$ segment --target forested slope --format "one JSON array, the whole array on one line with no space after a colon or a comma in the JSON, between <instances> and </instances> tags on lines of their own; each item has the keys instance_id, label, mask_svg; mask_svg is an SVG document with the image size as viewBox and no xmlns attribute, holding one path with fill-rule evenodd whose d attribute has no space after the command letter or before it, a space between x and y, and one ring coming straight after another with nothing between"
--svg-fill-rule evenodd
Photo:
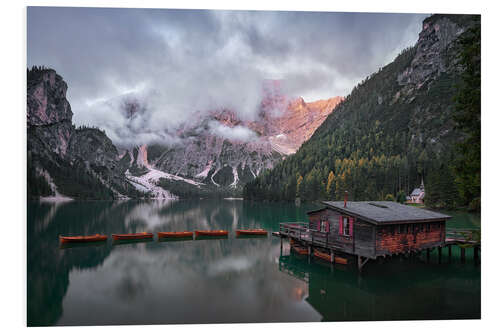
<instances>
[{"instance_id":1,"label":"forested slope","mask_svg":"<svg viewBox=\"0 0 500 333\"><path fill-rule=\"evenodd\" d=\"M474 178L460 182L456 167L465 150L458 149L459 145L480 135L480 106L477 101L480 91L477 82L481 74L477 70L477 64L480 60L479 48L470 46L480 42L480 17L470 15L434 15L423 21L423 29L415 46L404 50L390 63L358 84L296 154L288 158L247 185L244 191L245 198L255 200L293 200L297 197L307 200L328 199L341 200L346 189L351 200L370 200L385 199L388 195L401 200L424 180L430 204L447 207L468 204L479 196L479 187L464 197L463 189L479 179L480 169L477 164L467 171ZM466 77L468 65L473 61L477 62L474 67L468 85ZM470 117L474 121L473 129L465 130L461 123L470 123ZM467 59L465 52L468 48L477 53ZM456 96L465 95L461 102ZM478 158L476 153L470 160Z\"/></svg>"}]
</instances>

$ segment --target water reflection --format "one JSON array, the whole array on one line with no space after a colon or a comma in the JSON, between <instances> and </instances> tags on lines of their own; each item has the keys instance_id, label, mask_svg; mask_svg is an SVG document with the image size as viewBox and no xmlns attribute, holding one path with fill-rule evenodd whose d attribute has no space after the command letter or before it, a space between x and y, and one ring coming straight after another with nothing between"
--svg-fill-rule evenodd
<instances>
[{"instance_id":1,"label":"water reflection","mask_svg":"<svg viewBox=\"0 0 500 333\"><path fill-rule=\"evenodd\" d=\"M71 202L62 204L28 203L28 322L29 326L50 325L155 324L176 323L216 323L342 320L474 318L480 317L480 270L472 264L461 265L458 260L446 265L439 265L433 253L431 264L417 261L368 265L362 277L349 267L335 266L289 254L287 245L280 252L280 240L274 237L235 238L234 230L244 228L278 229L280 221L297 221L306 219L305 212L317 207L307 205L250 203L242 201L169 201ZM224 239L114 243L110 238L101 245L59 248L58 235L101 234L192 230L197 229L230 229L230 236Z\"/></svg>"},{"instance_id":2,"label":"water reflection","mask_svg":"<svg viewBox=\"0 0 500 333\"><path fill-rule=\"evenodd\" d=\"M288 321L319 321L319 316L306 302L297 300L297 290L306 290L305 284L280 273L275 264L279 254L279 240L268 237L257 239L235 239L233 231L238 228L255 227L277 229L280 218L284 216L294 219L302 219L307 206L300 211L293 207L274 205L256 207L240 201L210 202L206 201L150 202L123 201L119 202L69 202L54 209L52 205L35 203L28 204L28 325L87 325L110 324L185 323ZM232 231L229 238L202 241L129 243L118 246L109 239L103 246L95 246L59 248L58 235L101 234L190 230L195 229L227 229ZM274 214L262 213L270 209Z\"/></svg>"},{"instance_id":3,"label":"water reflection","mask_svg":"<svg viewBox=\"0 0 500 333\"><path fill-rule=\"evenodd\" d=\"M372 263L363 274L358 274L354 267L339 265L334 266L318 259L311 259L291 253L280 257L279 263L280 271L306 283L308 287L308 296L305 300L321 315L323 321L400 320L447 319L480 319L480 273L473 263L465 265L457 264L440 265L426 262L422 259L410 260L395 260Z\"/></svg>"}]
</instances>

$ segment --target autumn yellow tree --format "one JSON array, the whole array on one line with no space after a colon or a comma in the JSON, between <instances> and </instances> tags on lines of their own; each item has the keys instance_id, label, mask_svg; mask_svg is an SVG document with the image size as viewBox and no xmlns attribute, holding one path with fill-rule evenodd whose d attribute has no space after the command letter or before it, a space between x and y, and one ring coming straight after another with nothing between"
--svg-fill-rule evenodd
<instances>
[{"instance_id":1,"label":"autumn yellow tree","mask_svg":"<svg viewBox=\"0 0 500 333\"><path fill-rule=\"evenodd\" d=\"M332 188L332 184L334 187L335 183L335 176L333 172L334 171L330 171L327 182L326 191L327 199L332 199L332 197L334 193L334 188Z\"/></svg>"}]
</instances>

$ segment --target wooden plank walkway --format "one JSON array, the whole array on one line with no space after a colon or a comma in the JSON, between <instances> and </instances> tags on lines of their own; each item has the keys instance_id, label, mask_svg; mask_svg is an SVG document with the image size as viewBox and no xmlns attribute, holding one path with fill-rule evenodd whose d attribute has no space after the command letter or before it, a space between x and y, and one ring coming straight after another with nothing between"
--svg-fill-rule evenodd
<instances>
[{"instance_id":1,"label":"wooden plank walkway","mask_svg":"<svg viewBox=\"0 0 500 333\"><path fill-rule=\"evenodd\" d=\"M480 246L480 229L465 229L447 228L446 232L445 245L469 245L472 247Z\"/></svg>"}]
</instances>

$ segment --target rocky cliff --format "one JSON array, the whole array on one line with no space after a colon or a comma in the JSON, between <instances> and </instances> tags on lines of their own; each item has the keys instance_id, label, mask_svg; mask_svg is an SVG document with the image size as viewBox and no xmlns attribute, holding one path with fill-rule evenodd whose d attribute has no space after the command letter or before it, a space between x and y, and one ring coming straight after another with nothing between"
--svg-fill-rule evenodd
<instances>
[{"instance_id":1,"label":"rocky cliff","mask_svg":"<svg viewBox=\"0 0 500 333\"><path fill-rule=\"evenodd\" d=\"M67 84L54 70L36 67L28 70L27 109L28 144L28 192L30 198L45 197L60 199L71 198L86 199L110 199L134 197L176 198L169 190L174 190L180 186L189 188L177 194L183 195L218 192L224 195L238 193L245 183L252 180L264 170L269 169L278 161L295 152L333 110L341 98L337 97L328 100L307 103L301 98L290 100L280 93L275 82L271 94L266 95L262 102L258 119L253 121L241 121L234 111L223 109L201 114L190 122L179 127L176 133L182 143L175 145L157 144L148 146L141 145L120 153L103 131L97 128L81 127L76 129L72 122L72 109L66 98ZM146 111L137 100L128 100L123 104L125 113L132 118L137 114ZM225 132L230 129L247 133L248 137L228 137Z\"/></svg>"},{"instance_id":2,"label":"rocky cliff","mask_svg":"<svg viewBox=\"0 0 500 333\"><path fill-rule=\"evenodd\" d=\"M118 163L118 151L109 138L100 129L83 127L77 129L72 123L73 114L69 103L66 98L67 85L61 77L52 69L34 67L27 72L27 133L28 175L28 197L32 198L48 196L53 198L106 199L116 199L140 194L128 182Z\"/></svg>"},{"instance_id":3,"label":"rocky cliff","mask_svg":"<svg viewBox=\"0 0 500 333\"><path fill-rule=\"evenodd\" d=\"M289 100L274 89L272 96L266 96L261 103L261 109L257 120L247 121L240 120L234 111L225 109L210 112L199 117L178 129L177 133L182 139L182 143L171 146L157 144L147 147L143 145L131 151L127 151L123 158L139 176L146 170L156 169L182 178L195 180L216 188L228 188L238 190L246 183L254 179L264 170L272 168L275 164L296 151L304 141L308 139L343 98L339 97L308 103L301 98ZM224 136L224 131L229 130L247 130L252 136L244 139Z\"/></svg>"}]
</instances>

